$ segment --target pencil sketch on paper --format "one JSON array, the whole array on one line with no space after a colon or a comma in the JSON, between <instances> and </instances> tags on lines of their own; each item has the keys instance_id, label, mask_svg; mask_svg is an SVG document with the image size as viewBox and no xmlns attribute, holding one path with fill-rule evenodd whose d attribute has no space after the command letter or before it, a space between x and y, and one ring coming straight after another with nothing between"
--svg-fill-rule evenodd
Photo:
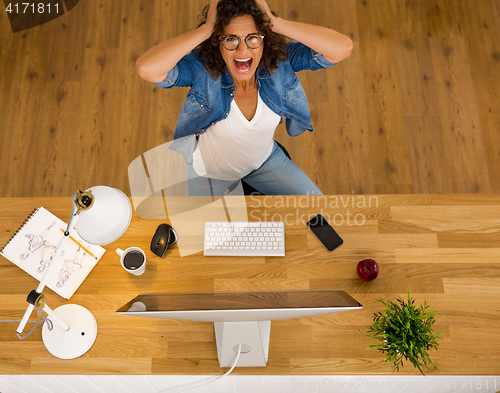
<instances>
[{"instance_id":1,"label":"pencil sketch on paper","mask_svg":"<svg viewBox=\"0 0 500 393\"><path fill-rule=\"evenodd\" d=\"M85 279L102 256L106 250L98 245L87 245L75 229L72 237L64 236L65 230L69 225L43 207L39 207L33 210L16 231L7 244L1 249L0 254L36 279L42 281L46 273L53 267L55 271L47 279L46 286L64 298L69 299ZM59 250L60 252L58 260L53 259Z\"/></svg>"},{"instance_id":2,"label":"pencil sketch on paper","mask_svg":"<svg viewBox=\"0 0 500 393\"><path fill-rule=\"evenodd\" d=\"M83 268L82 263L86 255L86 252L82 252L80 246L76 251L72 260L68 259L64 259L64 263L60 271L58 276L59 280L56 285L61 288L69 278L73 272L77 271Z\"/></svg>"},{"instance_id":3,"label":"pencil sketch on paper","mask_svg":"<svg viewBox=\"0 0 500 393\"><path fill-rule=\"evenodd\" d=\"M56 223L55 220L50 226L45 229L42 233L38 235L32 234L28 234L24 235L29 239L28 247L26 249L26 253L21 254L20 257L21 260L24 261L29 257L35 254L39 249L45 245L47 236L50 230Z\"/></svg>"}]
</instances>

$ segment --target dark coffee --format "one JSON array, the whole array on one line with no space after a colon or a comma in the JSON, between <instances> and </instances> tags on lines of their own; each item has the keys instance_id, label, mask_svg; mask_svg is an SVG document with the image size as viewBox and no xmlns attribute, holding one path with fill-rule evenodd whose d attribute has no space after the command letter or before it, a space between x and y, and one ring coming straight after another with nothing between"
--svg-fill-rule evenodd
<instances>
[{"instance_id":1,"label":"dark coffee","mask_svg":"<svg viewBox=\"0 0 500 393\"><path fill-rule=\"evenodd\" d=\"M143 265L144 261L144 257L143 254L137 251L130 251L124 256L123 263L126 268L130 270L135 270L139 268Z\"/></svg>"}]
</instances>

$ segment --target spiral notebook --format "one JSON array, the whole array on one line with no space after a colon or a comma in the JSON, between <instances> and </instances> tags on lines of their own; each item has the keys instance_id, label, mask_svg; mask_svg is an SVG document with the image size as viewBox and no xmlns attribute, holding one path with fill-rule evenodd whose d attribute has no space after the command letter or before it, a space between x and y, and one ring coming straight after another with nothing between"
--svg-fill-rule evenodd
<instances>
[{"instance_id":1,"label":"spiral notebook","mask_svg":"<svg viewBox=\"0 0 500 393\"><path fill-rule=\"evenodd\" d=\"M47 267L47 263L54 254L68 225L43 207L39 207L30 215L0 252L6 258L40 281ZM47 286L61 296L67 299L71 297L88 275L106 251L103 247L85 242L73 228L67 242L47 282Z\"/></svg>"}]
</instances>

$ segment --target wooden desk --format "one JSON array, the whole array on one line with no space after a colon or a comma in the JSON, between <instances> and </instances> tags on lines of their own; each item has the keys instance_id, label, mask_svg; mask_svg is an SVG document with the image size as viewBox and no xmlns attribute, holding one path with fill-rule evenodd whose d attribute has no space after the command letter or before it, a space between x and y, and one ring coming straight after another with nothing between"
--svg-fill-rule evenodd
<instances>
[{"instance_id":1,"label":"wooden desk","mask_svg":"<svg viewBox=\"0 0 500 393\"><path fill-rule=\"evenodd\" d=\"M252 197L247 200L252 218L280 216L286 220L286 258L231 258L203 257L201 253L181 258L175 245L162 260L149 251L150 240L160 220L145 220L134 216L126 235L107 247L107 252L70 301L90 309L98 321L98 337L92 349L81 358L67 361L52 357L42 344L40 327L27 339L20 341L15 334L16 323L0 323L0 368L3 374L220 374L212 324L117 316L114 311L141 292L255 290L325 288L343 288L364 306L363 310L324 316L272 322L268 367L264 368L236 368L234 374L282 375L391 374L391 368L377 352L366 347L375 342L364 335L373 313L381 308L377 298L394 299L410 290L418 303L425 299L438 310L436 331L444 335L439 351L431 353L431 357L440 370L427 369L427 374L472 375L499 375L500 370L500 199L497 195L383 195L377 196L329 196L322 198ZM71 208L71 198L0 198L0 248L4 245L34 207L43 206L67 222ZM18 319L24 314L26 294L38 284L35 280L4 258L0 257L1 272L0 281L1 319ZM304 225L307 218L322 211L335 226L346 243L330 255ZM137 278L124 271L114 250L131 245L142 247L148 253L147 272ZM374 281L365 283L356 276L356 263L363 258L373 258L380 263L380 276ZM46 288L49 305L54 308L67 302ZM419 374L409 363L400 374Z\"/></svg>"}]
</instances>

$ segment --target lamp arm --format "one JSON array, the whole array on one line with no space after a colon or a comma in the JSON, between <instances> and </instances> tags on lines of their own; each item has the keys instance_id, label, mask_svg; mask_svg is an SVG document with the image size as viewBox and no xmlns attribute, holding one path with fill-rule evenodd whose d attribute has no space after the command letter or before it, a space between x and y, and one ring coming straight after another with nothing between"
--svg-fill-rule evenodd
<instances>
[{"instance_id":1,"label":"lamp arm","mask_svg":"<svg viewBox=\"0 0 500 393\"><path fill-rule=\"evenodd\" d=\"M55 314L53 310L46 304L44 304L43 311L45 311L50 318L50 320L58 324L63 330L68 331L70 328L70 326Z\"/></svg>"},{"instance_id":2,"label":"lamp arm","mask_svg":"<svg viewBox=\"0 0 500 393\"><path fill-rule=\"evenodd\" d=\"M65 233L65 235L69 235L70 229L71 227L75 227L77 220L78 222L79 212L75 201L79 194L80 193L76 193L73 198L72 211Z\"/></svg>"},{"instance_id":3,"label":"lamp arm","mask_svg":"<svg viewBox=\"0 0 500 393\"><path fill-rule=\"evenodd\" d=\"M53 257L52 257L47 269L44 274L36 290L36 292L41 294L55 266L57 261L69 238L70 232L70 228L75 225L78 220L79 215L74 215L77 209L74 202L71 216L66 230L62 239L59 244ZM17 329L17 333L22 334L22 330L23 331L34 308L34 304L29 304L29 305Z\"/></svg>"},{"instance_id":4,"label":"lamp arm","mask_svg":"<svg viewBox=\"0 0 500 393\"><path fill-rule=\"evenodd\" d=\"M18 334L22 334L23 331L26 325L31 314L34 309L34 305L33 304L29 304L27 309L16 331Z\"/></svg>"}]
</instances>

